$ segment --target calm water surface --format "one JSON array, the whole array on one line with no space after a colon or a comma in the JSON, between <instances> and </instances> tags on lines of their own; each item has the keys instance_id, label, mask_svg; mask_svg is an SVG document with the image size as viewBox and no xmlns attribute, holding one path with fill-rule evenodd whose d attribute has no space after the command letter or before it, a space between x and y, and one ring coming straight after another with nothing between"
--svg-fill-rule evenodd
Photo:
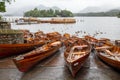
<instances>
[{"instance_id":1,"label":"calm water surface","mask_svg":"<svg viewBox=\"0 0 120 80\"><path fill-rule=\"evenodd\" d=\"M39 24L23 25L18 25L12 24L12 29L27 29L31 31L31 32L35 32L39 30L41 30L45 32L45 33L50 32L57 31L61 33L61 34L65 33L69 33L75 35L75 32L80 31L79 36L80 37L81 37L88 34L93 35L97 32L99 33L96 37L97 38L99 38L104 37L109 38L113 40L118 39L120 39L120 18L114 17L75 17L77 22L74 24L57 24L43 23ZM43 19L47 19L49 18L45 18ZM99 34L101 33L102 31L102 34Z\"/></svg>"}]
</instances>

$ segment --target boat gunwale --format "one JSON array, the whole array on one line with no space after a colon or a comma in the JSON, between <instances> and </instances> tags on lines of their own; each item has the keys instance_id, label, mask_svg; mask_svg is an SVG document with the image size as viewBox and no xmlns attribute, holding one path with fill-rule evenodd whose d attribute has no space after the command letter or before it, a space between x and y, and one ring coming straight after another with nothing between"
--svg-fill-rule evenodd
<instances>
[{"instance_id":1,"label":"boat gunwale","mask_svg":"<svg viewBox=\"0 0 120 80\"><path fill-rule=\"evenodd\" d=\"M17 44L0 44L0 47L19 47L28 46L39 45L44 43L45 42L41 43L43 42L39 43L29 43Z\"/></svg>"},{"instance_id":2,"label":"boat gunwale","mask_svg":"<svg viewBox=\"0 0 120 80\"><path fill-rule=\"evenodd\" d=\"M32 66L28 67L28 70L26 67L22 66L21 67L19 66L25 62L27 62L29 65L31 60L32 61L35 62L32 64L36 64L42 60L54 54L58 51L61 46L62 45L52 48L52 51L50 48L50 50L46 52L45 50L44 55L43 53L41 58L41 52L40 55L37 55L33 57L30 57L19 60L17 60L14 58L13 57L13 61L16 65L18 69L22 72L26 72L33 66L35 65L30 65ZM36 62L33 61L36 60L40 60ZM27 69L25 70L21 71L23 70L21 69ZM29 61L29 62L28 63L28 61Z\"/></svg>"}]
</instances>

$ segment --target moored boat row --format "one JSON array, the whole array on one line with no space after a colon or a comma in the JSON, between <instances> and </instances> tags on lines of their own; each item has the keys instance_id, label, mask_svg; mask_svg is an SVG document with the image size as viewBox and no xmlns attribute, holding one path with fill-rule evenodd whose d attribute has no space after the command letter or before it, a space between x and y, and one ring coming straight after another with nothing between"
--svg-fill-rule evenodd
<instances>
[{"instance_id":1,"label":"moored boat row","mask_svg":"<svg viewBox=\"0 0 120 80\"><path fill-rule=\"evenodd\" d=\"M49 19L43 20L45 19L41 20L43 19L31 18L21 18L18 20L16 20L16 24L19 25L30 24L34 24L45 23L58 24L63 24L76 23L76 20L73 18L55 18Z\"/></svg>"},{"instance_id":2,"label":"moored boat row","mask_svg":"<svg viewBox=\"0 0 120 80\"><path fill-rule=\"evenodd\" d=\"M56 52L57 51L58 51L62 44L60 41L56 41L52 42L41 47L38 47L38 48L34 50L29 52L22 55L20 55L12 60L14 61L14 62L19 70L23 72L26 72L30 69L36 64L40 61L50 56Z\"/></svg>"},{"instance_id":3,"label":"moored boat row","mask_svg":"<svg viewBox=\"0 0 120 80\"><path fill-rule=\"evenodd\" d=\"M58 18L55 18L51 19L50 23L53 24L59 24L66 23L64 24L72 23L76 23L76 20L71 18L62 18L64 19Z\"/></svg>"},{"instance_id":4,"label":"moored boat row","mask_svg":"<svg viewBox=\"0 0 120 80\"><path fill-rule=\"evenodd\" d=\"M44 33L41 31L39 31L33 34L30 34L29 31L22 31L24 32L24 36L25 40L26 43L22 44L10 44L15 46L5 46L9 44L2 44L1 49L4 48L4 50L0 50L4 52L5 52L5 48L8 54L12 54L13 52L13 50L16 54L19 53L20 55L16 56L18 57L13 58L13 61L17 67L21 72L26 72L28 71L40 61L52 55L58 51L63 46L65 47L64 54L64 59L67 66L72 74L72 75L74 78L80 69L84 64L89 56L91 52L91 49L94 49L96 53L97 56L106 63L115 68L116 69L120 69L120 48L117 46L111 43L110 39L105 38L97 39L93 37L89 36L88 35L83 38L80 38L76 36L71 36L70 34L66 33L62 36L59 32L56 32ZM10 49L8 52L7 49ZM22 52L22 50L24 51L26 52ZM32 49L30 48L31 46L32 48ZM39 43L42 42L44 43ZM11 53L10 51L11 49ZM28 44L30 45L27 45ZM29 48L31 49L28 49Z\"/></svg>"},{"instance_id":5,"label":"moored boat row","mask_svg":"<svg viewBox=\"0 0 120 80\"><path fill-rule=\"evenodd\" d=\"M30 44L27 43L23 44L0 44L0 58L7 57L8 56L20 54L26 52L30 51L34 49L35 49L35 47L41 46L45 43L43 42L38 42L40 43L36 43L32 44L34 43Z\"/></svg>"},{"instance_id":6,"label":"moored boat row","mask_svg":"<svg viewBox=\"0 0 120 80\"><path fill-rule=\"evenodd\" d=\"M97 41L96 42L94 45L94 49L97 56L104 62L115 69L120 70L120 48L117 42L118 41L120 40L115 40L113 44L112 40L111 42L110 39L104 38L99 39L93 38Z\"/></svg>"},{"instance_id":7,"label":"moored boat row","mask_svg":"<svg viewBox=\"0 0 120 80\"><path fill-rule=\"evenodd\" d=\"M120 70L120 47L116 46L106 46L108 47L104 47L100 49L96 49L96 53L100 59L115 69L116 69Z\"/></svg>"},{"instance_id":8,"label":"moored boat row","mask_svg":"<svg viewBox=\"0 0 120 80\"><path fill-rule=\"evenodd\" d=\"M31 50L35 49L35 47L39 46L43 46L41 45L45 44L45 41L39 41L41 40L37 41L36 42L35 37L33 40L32 36L30 36L31 33L29 31L23 30L23 35L24 39L23 43L16 43L12 44L10 43L0 44L0 58L7 57L8 56L15 55L30 51Z\"/></svg>"}]
</instances>

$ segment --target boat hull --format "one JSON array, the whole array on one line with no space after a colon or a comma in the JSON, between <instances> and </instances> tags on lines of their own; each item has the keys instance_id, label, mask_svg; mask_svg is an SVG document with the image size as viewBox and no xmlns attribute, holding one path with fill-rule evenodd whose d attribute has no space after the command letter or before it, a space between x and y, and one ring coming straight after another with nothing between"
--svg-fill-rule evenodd
<instances>
[{"instance_id":1,"label":"boat hull","mask_svg":"<svg viewBox=\"0 0 120 80\"><path fill-rule=\"evenodd\" d=\"M32 51L27 53L24 54L27 54L23 57L24 58L19 60L13 59L13 61L16 65L19 70L19 71L23 72L27 72L29 70L34 66L36 65L34 64L36 64L40 61L52 55L56 52L58 51L61 46L60 44L59 46L55 46L55 47L44 52L42 52L38 51L42 48L40 47ZM30 53L30 56L29 54Z\"/></svg>"},{"instance_id":2,"label":"boat hull","mask_svg":"<svg viewBox=\"0 0 120 80\"><path fill-rule=\"evenodd\" d=\"M64 53L64 57L66 64L71 72L73 77L75 77L75 76L80 69L83 65L89 56L91 51L91 45L85 40L81 38L75 37L71 37L71 38L65 41L65 45L66 49Z\"/></svg>"},{"instance_id":3,"label":"boat hull","mask_svg":"<svg viewBox=\"0 0 120 80\"><path fill-rule=\"evenodd\" d=\"M114 68L118 70L120 70L120 61L114 60L102 55L101 54L97 52L98 57L104 62Z\"/></svg>"},{"instance_id":4,"label":"boat hull","mask_svg":"<svg viewBox=\"0 0 120 80\"><path fill-rule=\"evenodd\" d=\"M74 21L52 21L49 23L54 24L68 24L77 23Z\"/></svg>"},{"instance_id":5,"label":"boat hull","mask_svg":"<svg viewBox=\"0 0 120 80\"><path fill-rule=\"evenodd\" d=\"M75 61L71 63L66 60L66 59L65 57L65 61L69 69L72 74L72 75L74 78L76 74L80 69L83 65L89 56L89 53L84 56Z\"/></svg>"},{"instance_id":6,"label":"boat hull","mask_svg":"<svg viewBox=\"0 0 120 80\"><path fill-rule=\"evenodd\" d=\"M30 44L0 44L0 58L10 56L12 55L24 53L32 50L35 49L36 46L40 46L44 44L43 41L42 43Z\"/></svg>"},{"instance_id":7,"label":"boat hull","mask_svg":"<svg viewBox=\"0 0 120 80\"><path fill-rule=\"evenodd\" d=\"M69 18L60 19L58 18L54 19L55 18L51 19L50 23L53 24L69 24L76 23L76 20L74 19L67 19Z\"/></svg>"}]
</instances>

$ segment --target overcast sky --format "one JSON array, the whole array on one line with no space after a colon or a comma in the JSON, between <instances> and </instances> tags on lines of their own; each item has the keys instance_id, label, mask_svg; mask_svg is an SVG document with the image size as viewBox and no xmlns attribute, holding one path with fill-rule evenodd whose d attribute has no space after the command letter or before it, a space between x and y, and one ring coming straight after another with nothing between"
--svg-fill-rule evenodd
<instances>
[{"instance_id":1,"label":"overcast sky","mask_svg":"<svg viewBox=\"0 0 120 80\"><path fill-rule=\"evenodd\" d=\"M16 8L20 8L20 7L32 5L33 6L37 6L41 4L49 7L54 6L56 6L62 9L67 9L72 11L73 12L78 12L83 9L87 7L92 7L96 6L100 7L100 6L115 7L120 7L120 0L14 0L16 1L11 3L13 4L6 4L7 9L8 7L12 9Z\"/></svg>"}]
</instances>

